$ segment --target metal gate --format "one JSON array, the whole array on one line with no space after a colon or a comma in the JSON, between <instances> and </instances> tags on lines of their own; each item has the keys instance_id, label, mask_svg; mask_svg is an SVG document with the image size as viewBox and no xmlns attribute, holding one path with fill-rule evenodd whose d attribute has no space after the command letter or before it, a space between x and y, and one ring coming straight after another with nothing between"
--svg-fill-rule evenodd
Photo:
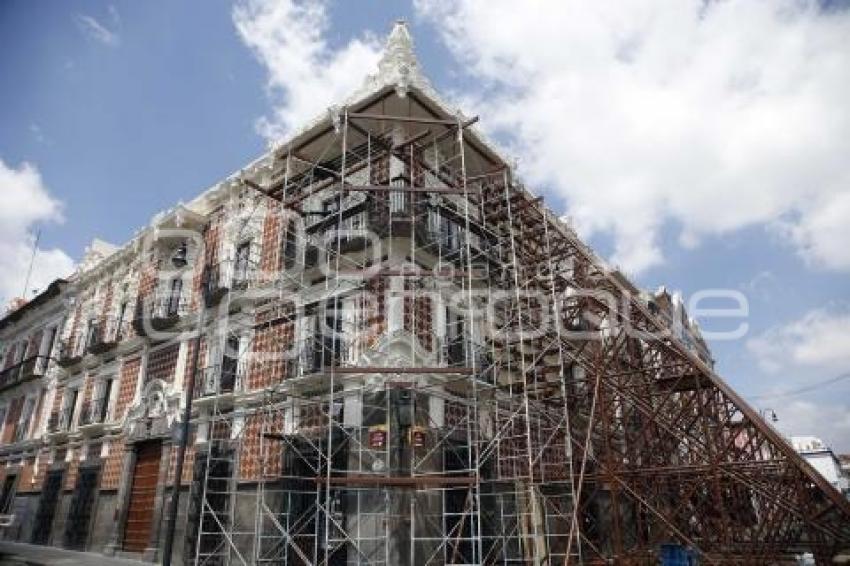
<instances>
[{"instance_id":1,"label":"metal gate","mask_svg":"<svg viewBox=\"0 0 850 566\"><path fill-rule=\"evenodd\" d=\"M34 519L34 527L31 539L31 543L44 545L48 544L51 534L58 497L61 490L64 474L62 470L48 472L46 477L39 502L39 506Z\"/></svg>"},{"instance_id":2,"label":"metal gate","mask_svg":"<svg viewBox=\"0 0 850 566\"><path fill-rule=\"evenodd\" d=\"M88 467L80 469L77 483L70 507L65 534L65 547L71 549L84 550L86 545L87 541L98 480L99 471L99 467Z\"/></svg>"}]
</instances>

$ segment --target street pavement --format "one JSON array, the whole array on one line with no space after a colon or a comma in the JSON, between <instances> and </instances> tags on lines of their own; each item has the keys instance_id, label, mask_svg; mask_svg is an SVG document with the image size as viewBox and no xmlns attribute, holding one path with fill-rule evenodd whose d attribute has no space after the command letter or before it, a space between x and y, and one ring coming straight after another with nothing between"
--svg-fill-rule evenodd
<instances>
[{"instance_id":1,"label":"street pavement","mask_svg":"<svg viewBox=\"0 0 850 566\"><path fill-rule=\"evenodd\" d=\"M146 562L124 558L110 557L96 553L71 551L55 547L0 541L0 566L58 565L65 566L151 566L151 562Z\"/></svg>"}]
</instances>

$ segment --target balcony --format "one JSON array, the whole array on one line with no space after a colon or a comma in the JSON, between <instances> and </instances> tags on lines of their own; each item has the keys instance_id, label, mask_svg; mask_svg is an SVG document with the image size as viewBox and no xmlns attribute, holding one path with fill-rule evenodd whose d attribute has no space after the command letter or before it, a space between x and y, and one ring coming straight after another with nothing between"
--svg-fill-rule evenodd
<instances>
[{"instance_id":1,"label":"balcony","mask_svg":"<svg viewBox=\"0 0 850 566\"><path fill-rule=\"evenodd\" d=\"M229 263L225 262L221 262L216 264L206 264L204 272L204 297L207 308L217 305L221 300L229 291L230 280L229 275Z\"/></svg>"},{"instance_id":2,"label":"balcony","mask_svg":"<svg viewBox=\"0 0 850 566\"><path fill-rule=\"evenodd\" d=\"M491 384L495 383L495 366L490 348L485 345L479 344L470 345L467 338L457 337L459 338L445 339L438 345L441 363L449 367L462 367L475 368L477 379Z\"/></svg>"},{"instance_id":3,"label":"balcony","mask_svg":"<svg viewBox=\"0 0 850 566\"><path fill-rule=\"evenodd\" d=\"M48 432L54 434L68 432L70 428L72 415L73 415L73 409L69 407L57 412L57 411L52 412L48 421Z\"/></svg>"},{"instance_id":4,"label":"balcony","mask_svg":"<svg viewBox=\"0 0 850 566\"><path fill-rule=\"evenodd\" d=\"M260 279L260 271L259 260L249 260L251 261L238 262L233 266L230 284L231 289L235 291L247 291L258 286Z\"/></svg>"},{"instance_id":5,"label":"balcony","mask_svg":"<svg viewBox=\"0 0 850 566\"><path fill-rule=\"evenodd\" d=\"M27 381L38 378L44 375L48 365L49 358L45 356L32 356L0 372L0 390L6 389Z\"/></svg>"},{"instance_id":6,"label":"balcony","mask_svg":"<svg viewBox=\"0 0 850 566\"><path fill-rule=\"evenodd\" d=\"M80 362L85 353L84 341L78 337L72 337L60 343L57 361L58 365L64 368L70 367Z\"/></svg>"},{"instance_id":7,"label":"balcony","mask_svg":"<svg viewBox=\"0 0 850 566\"><path fill-rule=\"evenodd\" d=\"M348 358L348 347L342 340L327 336L315 336L305 340L299 350L296 372L301 376L320 373L334 367L341 367Z\"/></svg>"},{"instance_id":8,"label":"balcony","mask_svg":"<svg viewBox=\"0 0 850 566\"><path fill-rule=\"evenodd\" d=\"M151 330L156 331L164 331L173 327L190 312L191 294L187 291L173 293L157 293L152 299L140 298L137 304L135 317L133 321L133 327L138 334L144 336Z\"/></svg>"},{"instance_id":9,"label":"balcony","mask_svg":"<svg viewBox=\"0 0 850 566\"><path fill-rule=\"evenodd\" d=\"M96 355L100 355L108 352L115 348L126 334L126 324L122 321L110 317L98 323L91 331L90 338L86 350L90 353Z\"/></svg>"},{"instance_id":10,"label":"balcony","mask_svg":"<svg viewBox=\"0 0 850 566\"><path fill-rule=\"evenodd\" d=\"M102 428L95 425L102 425L106 423L108 411L108 398L99 398L92 401L83 403L80 414L79 425L81 429L85 429Z\"/></svg>"},{"instance_id":11,"label":"balcony","mask_svg":"<svg viewBox=\"0 0 850 566\"><path fill-rule=\"evenodd\" d=\"M193 399L199 399L224 395L231 394L238 390L241 386L243 375L242 367L234 361L228 361L223 364L218 364L199 369L195 379L193 395Z\"/></svg>"}]
</instances>

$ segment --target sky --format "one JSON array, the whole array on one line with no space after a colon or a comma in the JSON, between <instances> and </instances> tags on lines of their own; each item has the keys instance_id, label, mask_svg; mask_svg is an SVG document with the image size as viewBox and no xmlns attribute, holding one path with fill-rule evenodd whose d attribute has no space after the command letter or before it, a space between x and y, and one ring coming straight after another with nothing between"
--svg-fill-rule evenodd
<instances>
[{"instance_id":1,"label":"sky","mask_svg":"<svg viewBox=\"0 0 850 566\"><path fill-rule=\"evenodd\" d=\"M518 165L521 178L602 255L647 289L663 285L690 300L703 290L739 291L747 301L747 317L698 319L705 331L719 333L745 325L742 337L710 340L719 373L758 409L778 416L774 425L785 434L820 436L837 450L850 453L850 105L850 7L847 3L776 0L578 2L530 2L521 10L508 0L434 0L315 3L258 0L37 2L2 0L0 10L0 302L22 294L36 235L40 234L28 294L73 271L94 237L118 244L126 242L159 211L196 196L353 91L374 68L385 36L399 17L409 22L422 68L436 89L466 114L480 116L480 126Z\"/></svg>"}]
</instances>

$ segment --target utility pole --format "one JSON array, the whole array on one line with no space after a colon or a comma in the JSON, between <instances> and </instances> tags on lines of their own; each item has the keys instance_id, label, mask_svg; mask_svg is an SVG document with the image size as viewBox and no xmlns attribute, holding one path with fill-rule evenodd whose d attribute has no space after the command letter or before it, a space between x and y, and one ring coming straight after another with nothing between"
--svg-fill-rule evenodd
<instances>
[{"instance_id":1,"label":"utility pole","mask_svg":"<svg viewBox=\"0 0 850 566\"><path fill-rule=\"evenodd\" d=\"M180 493L186 448L190 431L190 424L192 412L192 405L201 344L206 315L206 283L202 289L203 296L200 302L197 330L193 343L193 350L190 365L190 371L186 391L187 397L183 419L180 425L180 434L175 465L174 479L168 511L168 519L163 549L162 566L170 566L172 557L174 539L179 505Z\"/></svg>"}]
</instances>

